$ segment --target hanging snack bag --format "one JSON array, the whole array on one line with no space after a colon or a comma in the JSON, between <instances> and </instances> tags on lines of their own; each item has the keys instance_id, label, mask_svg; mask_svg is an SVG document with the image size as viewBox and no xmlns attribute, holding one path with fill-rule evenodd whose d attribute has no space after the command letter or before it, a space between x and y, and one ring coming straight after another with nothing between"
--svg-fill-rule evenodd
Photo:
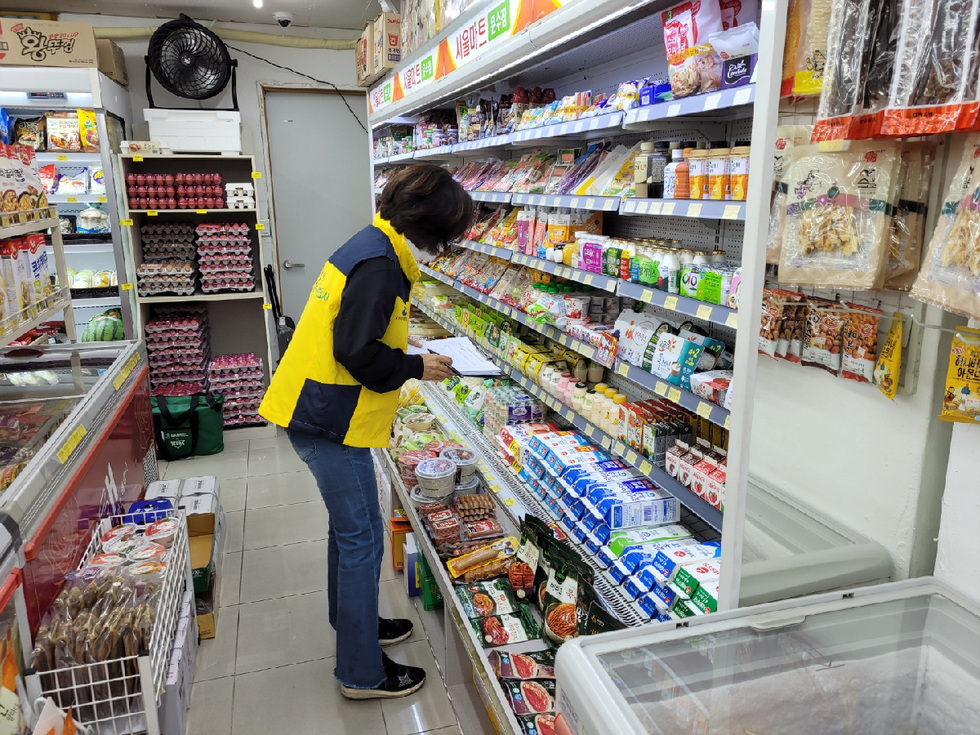
<instances>
[{"instance_id":1,"label":"hanging snack bag","mask_svg":"<svg viewBox=\"0 0 980 735\"><path fill-rule=\"evenodd\" d=\"M846 305L852 312L843 314L842 343L843 356L841 377L859 382L872 382L876 361L879 323L881 314L881 310L857 304L847 303Z\"/></svg>"},{"instance_id":2,"label":"hanging snack bag","mask_svg":"<svg viewBox=\"0 0 980 735\"><path fill-rule=\"evenodd\" d=\"M833 0L799 0L801 18L806 20L800 24L802 34L798 43L793 93L798 96L816 96L820 94L823 82L826 62L828 57L827 44L830 28L830 22Z\"/></svg>"},{"instance_id":3,"label":"hanging snack bag","mask_svg":"<svg viewBox=\"0 0 980 735\"><path fill-rule=\"evenodd\" d=\"M963 157L950 185L923 267L911 290L911 295L915 298L975 318L980 318L980 165L980 133L967 138Z\"/></svg>"},{"instance_id":4,"label":"hanging snack bag","mask_svg":"<svg viewBox=\"0 0 980 735\"><path fill-rule=\"evenodd\" d=\"M775 351L782 319L783 304L777 296L778 289L764 288L758 352L775 358Z\"/></svg>"},{"instance_id":5,"label":"hanging snack bag","mask_svg":"<svg viewBox=\"0 0 980 735\"><path fill-rule=\"evenodd\" d=\"M859 105L860 84L869 10L872 0L837 0L832 7L828 40L828 58L813 135L813 141L837 140L846 138Z\"/></svg>"},{"instance_id":6,"label":"hanging snack bag","mask_svg":"<svg viewBox=\"0 0 980 735\"><path fill-rule=\"evenodd\" d=\"M898 149L892 145L876 145L872 143L852 143L848 151L824 152L814 145L798 150L786 176L789 188L779 273L781 283L855 290L873 290L885 265L888 225L897 193Z\"/></svg>"},{"instance_id":7,"label":"hanging snack bag","mask_svg":"<svg viewBox=\"0 0 980 735\"><path fill-rule=\"evenodd\" d=\"M787 97L793 94L795 71L795 63L797 58L804 18L800 17L806 4L801 0L789 0L787 15L787 26L782 65L782 78L780 96Z\"/></svg>"},{"instance_id":8,"label":"hanging snack bag","mask_svg":"<svg viewBox=\"0 0 980 735\"><path fill-rule=\"evenodd\" d=\"M980 14L980 0L905 0L902 14L903 18L896 57L899 62L892 81L889 103L883 117L881 133L892 136L911 136L942 133L968 129L976 117L976 76L975 57L980 51L976 42L980 27L976 20Z\"/></svg>"},{"instance_id":9,"label":"hanging snack bag","mask_svg":"<svg viewBox=\"0 0 980 735\"><path fill-rule=\"evenodd\" d=\"M935 149L930 143L904 143L902 150L902 159L899 177L900 189L898 201L889 227L889 249L882 287L893 290L909 291L918 273L925 232L925 221L934 165Z\"/></svg>"},{"instance_id":10,"label":"hanging snack bag","mask_svg":"<svg viewBox=\"0 0 980 735\"><path fill-rule=\"evenodd\" d=\"M836 376L840 373L841 365L842 333L845 314L840 312L841 305L833 301L816 297L807 297L801 365L822 368Z\"/></svg>"},{"instance_id":11,"label":"hanging snack bag","mask_svg":"<svg viewBox=\"0 0 980 735\"><path fill-rule=\"evenodd\" d=\"M774 157L773 188L766 255L766 263L778 264L782 248L783 224L786 212L786 202L789 189L785 177L789 164L794 158L796 148L809 143L812 132L812 126L800 125L778 126Z\"/></svg>"},{"instance_id":12,"label":"hanging snack bag","mask_svg":"<svg viewBox=\"0 0 980 735\"><path fill-rule=\"evenodd\" d=\"M696 0L681 3L662 13L665 46L668 64L668 74L674 99L721 88L722 62L708 42L709 35L723 30L719 0Z\"/></svg>"},{"instance_id":13,"label":"hanging snack bag","mask_svg":"<svg viewBox=\"0 0 980 735\"><path fill-rule=\"evenodd\" d=\"M884 395L893 401L897 393L900 377L903 334L903 313L895 312L892 319L892 323L876 363L873 375L874 381Z\"/></svg>"},{"instance_id":14,"label":"hanging snack bag","mask_svg":"<svg viewBox=\"0 0 980 735\"><path fill-rule=\"evenodd\" d=\"M863 56L857 113L851 123L847 137L854 139L876 137L880 132L884 110L887 104L895 66L901 19L902 0L874 0L870 4L866 26L865 46Z\"/></svg>"},{"instance_id":15,"label":"hanging snack bag","mask_svg":"<svg viewBox=\"0 0 980 735\"><path fill-rule=\"evenodd\" d=\"M795 363L800 363L802 354L802 343L806 312L805 294L783 290L781 297L787 302L783 310L783 317L776 349L776 357Z\"/></svg>"},{"instance_id":16,"label":"hanging snack bag","mask_svg":"<svg viewBox=\"0 0 980 735\"><path fill-rule=\"evenodd\" d=\"M980 422L980 329L961 328L954 336L951 345L942 409L939 418L946 421L972 423Z\"/></svg>"}]
</instances>

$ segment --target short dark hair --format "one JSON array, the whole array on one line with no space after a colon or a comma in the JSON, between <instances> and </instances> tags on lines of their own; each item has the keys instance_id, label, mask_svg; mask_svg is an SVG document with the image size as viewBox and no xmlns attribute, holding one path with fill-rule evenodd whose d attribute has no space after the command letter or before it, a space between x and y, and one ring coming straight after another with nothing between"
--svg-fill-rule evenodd
<instances>
[{"instance_id":1,"label":"short dark hair","mask_svg":"<svg viewBox=\"0 0 980 735\"><path fill-rule=\"evenodd\" d=\"M390 222L396 231L406 237L418 248L431 254L437 255L450 249L452 243L462 237L473 222L473 203L471 197L446 169L434 164L417 164L400 170L389 179L381 195L379 209L381 216Z\"/></svg>"}]
</instances>

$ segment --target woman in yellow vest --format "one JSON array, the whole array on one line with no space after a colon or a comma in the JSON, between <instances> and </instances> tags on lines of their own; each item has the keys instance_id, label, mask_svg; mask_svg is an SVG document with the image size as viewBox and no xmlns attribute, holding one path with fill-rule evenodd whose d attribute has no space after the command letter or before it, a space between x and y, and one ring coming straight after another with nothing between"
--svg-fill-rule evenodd
<instances>
[{"instance_id":1,"label":"woman in yellow vest","mask_svg":"<svg viewBox=\"0 0 980 735\"><path fill-rule=\"evenodd\" d=\"M387 447L401 385L410 378L439 381L450 376L451 359L436 355L407 355L409 293L421 274L410 245L432 257L448 250L470 226L474 208L469 196L444 168L425 163L400 170L386 184L374 223L359 232L329 257L313 288L289 346L283 356L259 410L263 418L286 428L292 445L314 475L329 514L328 567L329 624L338 632L335 675L346 698L359 699L402 697L417 691L424 683L424 670L393 662L380 648L408 639L412 633L411 621L383 619L378 615L378 585L383 552L384 532L370 447Z\"/></svg>"}]
</instances>

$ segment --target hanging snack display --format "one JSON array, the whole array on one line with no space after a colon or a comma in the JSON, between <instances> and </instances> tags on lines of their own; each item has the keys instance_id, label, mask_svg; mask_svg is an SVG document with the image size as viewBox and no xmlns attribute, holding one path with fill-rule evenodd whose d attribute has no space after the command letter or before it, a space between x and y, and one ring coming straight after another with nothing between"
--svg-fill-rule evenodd
<instances>
[{"instance_id":1,"label":"hanging snack display","mask_svg":"<svg viewBox=\"0 0 980 735\"><path fill-rule=\"evenodd\" d=\"M961 328L954 336L951 345L941 412L939 418L948 421L976 424L980 419L980 330L976 329Z\"/></svg>"}]
</instances>

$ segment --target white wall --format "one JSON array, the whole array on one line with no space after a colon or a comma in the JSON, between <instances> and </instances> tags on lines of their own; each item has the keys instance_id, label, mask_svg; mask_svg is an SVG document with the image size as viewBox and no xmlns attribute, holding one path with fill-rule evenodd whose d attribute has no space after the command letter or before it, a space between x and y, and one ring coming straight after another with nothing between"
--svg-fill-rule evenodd
<instances>
[{"instance_id":1,"label":"white wall","mask_svg":"<svg viewBox=\"0 0 980 735\"><path fill-rule=\"evenodd\" d=\"M824 371L762 357L758 371L749 472L766 484L810 506L886 547L893 560L896 579L932 573L951 426L937 419L949 341L938 330L925 330L918 387L913 396L898 396L893 404L874 387L837 378ZM930 308L929 323L938 323L943 314Z\"/></svg>"},{"instance_id":2,"label":"white wall","mask_svg":"<svg viewBox=\"0 0 980 735\"><path fill-rule=\"evenodd\" d=\"M949 464L946 476L946 488L942 503L942 519L939 535L935 574L975 599L980 600L980 426L957 424L953 431Z\"/></svg>"}]
</instances>

